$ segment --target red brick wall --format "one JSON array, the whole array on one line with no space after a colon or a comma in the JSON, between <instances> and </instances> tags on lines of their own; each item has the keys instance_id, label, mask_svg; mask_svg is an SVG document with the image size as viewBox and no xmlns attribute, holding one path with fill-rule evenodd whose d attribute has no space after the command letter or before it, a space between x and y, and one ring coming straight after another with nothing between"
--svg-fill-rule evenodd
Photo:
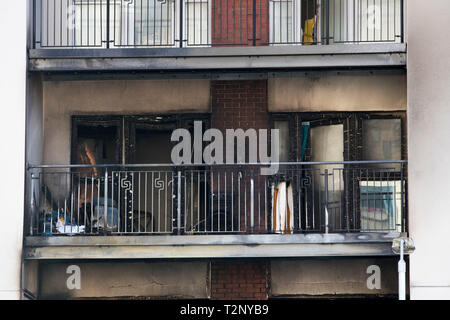
<instances>
[{"instance_id":1,"label":"red brick wall","mask_svg":"<svg viewBox=\"0 0 450 320\"><path fill-rule=\"evenodd\" d=\"M268 298L268 262L264 261L229 261L225 262L211 262L211 299L220 300L233 300L237 299L242 300L264 300Z\"/></svg>"},{"instance_id":2,"label":"red brick wall","mask_svg":"<svg viewBox=\"0 0 450 320\"><path fill-rule=\"evenodd\" d=\"M212 5L212 46L253 46L253 20L254 10L253 6L254 0L213 0ZM255 0L256 4L256 25L255 29L256 33L256 45L267 45L269 36L269 0Z\"/></svg>"},{"instance_id":3,"label":"red brick wall","mask_svg":"<svg viewBox=\"0 0 450 320\"><path fill-rule=\"evenodd\" d=\"M267 80L246 80L244 81L212 81L212 111L211 126L221 130L224 134L226 129L235 129L240 128L245 131L250 128L259 129L269 129L269 118L267 96Z\"/></svg>"},{"instance_id":4,"label":"red brick wall","mask_svg":"<svg viewBox=\"0 0 450 320\"><path fill-rule=\"evenodd\" d=\"M270 123L270 117L268 112L267 91L267 80L247 80L243 81L212 81L212 106L211 127L221 130L225 136L226 129L241 129L246 130L252 128L256 130L258 135L258 129L269 129ZM263 184L255 183L255 195L259 193L263 196L259 197L255 196L255 211L254 228L250 229L250 205L245 206L243 202L243 197L240 202L235 191L233 194L234 200L234 222L235 228L239 228L243 231L252 232L265 232L267 228L266 224L269 218L270 213L265 211L268 207L264 202L264 189ZM248 186L249 182L250 171L253 171L257 183L260 167L244 167L248 174L245 178ZM217 190L217 178L212 186L213 190ZM223 192L225 188L222 177L222 183L220 190ZM249 162L248 151L248 145L247 148L246 162ZM224 149L224 161L226 161L226 153ZM241 190L241 196L244 197L244 190ZM229 193L231 184L227 184ZM240 218L235 214L240 211ZM221 169L217 169L216 176ZM241 221L238 226L238 219ZM226 144L224 140L224 147Z\"/></svg>"}]
</instances>

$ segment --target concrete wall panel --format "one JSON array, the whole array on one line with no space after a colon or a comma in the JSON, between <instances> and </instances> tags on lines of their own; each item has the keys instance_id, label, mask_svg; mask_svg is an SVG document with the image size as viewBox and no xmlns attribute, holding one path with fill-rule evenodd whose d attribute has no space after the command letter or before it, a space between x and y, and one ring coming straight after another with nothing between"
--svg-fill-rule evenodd
<instances>
[{"instance_id":1,"label":"concrete wall panel","mask_svg":"<svg viewBox=\"0 0 450 320\"><path fill-rule=\"evenodd\" d=\"M186 261L160 262L125 262L45 262L40 265L40 299L63 299L96 298L142 297L151 298L181 298L192 299L208 297L208 262L202 261L190 262ZM67 273L67 268L72 265L80 267L80 289L68 289L67 280L72 275Z\"/></svg>"},{"instance_id":2,"label":"concrete wall panel","mask_svg":"<svg viewBox=\"0 0 450 320\"><path fill-rule=\"evenodd\" d=\"M147 114L192 113L210 112L210 80L114 80L112 81L92 81L44 82L44 148L43 161L47 164L61 164L70 163L71 121L71 115L88 114L96 115L115 114L123 115L130 114Z\"/></svg>"},{"instance_id":3,"label":"concrete wall panel","mask_svg":"<svg viewBox=\"0 0 450 320\"><path fill-rule=\"evenodd\" d=\"M363 295L367 294L388 295L396 294L397 290L397 260L390 258L375 258L359 259L343 258L341 259L317 259L287 260L273 260L271 263L271 292L273 296L286 295ZM367 279L372 275L367 273L367 268L372 265L376 265L380 267L381 283L380 289L369 289L367 286Z\"/></svg>"},{"instance_id":4,"label":"concrete wall panel","mask_svg":"<svg viewBox=\"0 0 450 320\"><path fill-rule=\"evenodd\" d=\"M351 75L347 74L337 75L331 75L312 73L310 75L302 77L282 78L271 78L268 83L269 109L270 112L307 112L330 111L383 111L406 110L406 76L401 74L359 75Z\"/></svg>"}]
</instances>

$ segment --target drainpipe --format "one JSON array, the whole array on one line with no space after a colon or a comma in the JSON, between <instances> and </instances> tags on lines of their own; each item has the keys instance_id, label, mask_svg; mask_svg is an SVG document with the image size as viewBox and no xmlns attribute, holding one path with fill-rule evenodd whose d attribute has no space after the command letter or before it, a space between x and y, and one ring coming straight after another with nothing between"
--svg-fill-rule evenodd
<instances>
[{"instance_id":1,"label":"drainpipe","mask_svg":"<svg viewBox=\"0 0 450 320\"><path fill-rule=\"evenodd\" d=\"M415 248L413 240L410 238L403 236L393 240L392 249L395 254L399 254L398 271L398 290L399 300L406 300L406 263L404 259L405 254L410 254L414 252Z\"/></svg>"},{"instance_id":2,"label":"drainpipe","mask_svg":"<svg viewBox=\"0 0 450 320\"><path fill-rule=\"evenodd\" d=\"M406 263L404 259L404 254L405 240L401 239L400 242L400 259L398 263L398 278L399 284L398 282L399 290L399 300L406 300Z\"/></svg>"}]
</instances>

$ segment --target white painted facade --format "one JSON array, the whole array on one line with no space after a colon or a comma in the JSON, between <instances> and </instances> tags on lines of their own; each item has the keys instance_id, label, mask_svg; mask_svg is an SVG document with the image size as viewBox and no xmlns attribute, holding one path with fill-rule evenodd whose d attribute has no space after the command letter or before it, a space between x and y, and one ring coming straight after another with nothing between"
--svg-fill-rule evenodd
<instances>
[{"instance_id":1,"label":"white painted facade","mask_svg":"<svg viewBox=\"0 0 450 320\"><path fill-rule=\"evenodd\" d=\"M0 299L20 299L20 283L23 225L24 197L25 136L26 84L26 58L27 14L26 1L7 1L2 3L0 14L0 37L3 43L1 52L0 67L2 74L0 78L0 95L3 114L0 121L0 147L3 151L1 161L3 169L2 177L6 183L0 184L0 197L2 205L0 216L2 223L0 229Z\"/></svg>"},{"instance_id":2,"label":"white painted facade","mask_svg":"<svg viewBox=\"0 0 450 320\"><path fill-rule=\"evenodd\" d=\"M449 140L450 134L450 42L440 35L450 30L450 0L440 0L424 1L418 0L407 0L407 60L408 104L407 111L408 121L409 199L409 229L411 237L415 240L416 250L410 257L410 283L412 299L450 299L450 240L449 236L450 218L448 203L450 172L448 168L450 156Z\"/></svg>"},{"instance_id":3,"label":"white painted facade","mask_svg":"<svg viewBox=\"0 0 450 320\"><path fill-rule=\"evenodd\" d=\"M450 27L450 1L446 0L408 0L406 13L408 54L407 95L408 129L409 191L409 230L417 248L410 258L410 291L412 299L450 299L450 250L448 201L450 173L447 169L450 157L449 139L450 134L450 43L442 36ZM9 1L3 3L0 13L0 37L7 48L1 51L0 68L3 74L0 78L0 95L4 112L0 127L0 146L3 151L1 163L3 168L2 177L7 183L0 184L0 195L2 202L0 217L2 222L0 236L0 299L20 299L21 261L23 231L25 143L26 103L26 56L27 14L26 1Z\"/></svg>"}]
</instances>

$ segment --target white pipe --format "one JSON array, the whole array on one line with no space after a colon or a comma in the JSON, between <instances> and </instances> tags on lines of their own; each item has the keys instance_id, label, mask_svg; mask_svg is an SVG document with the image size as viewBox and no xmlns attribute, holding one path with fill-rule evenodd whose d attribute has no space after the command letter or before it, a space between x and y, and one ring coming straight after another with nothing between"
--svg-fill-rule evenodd
<instances>
[{"instance_id":1,"label":"white pipe","mask_svg":"<svg viewBox=\"0 0 450 320\"><path fill-rule=\"evenodd\" d=\"M398 270L399 290L399 300L406 300L406 263L404 260L404 250L405 240L400 240L400 259L398 263Z\"/></svg>"}]
</instances>

